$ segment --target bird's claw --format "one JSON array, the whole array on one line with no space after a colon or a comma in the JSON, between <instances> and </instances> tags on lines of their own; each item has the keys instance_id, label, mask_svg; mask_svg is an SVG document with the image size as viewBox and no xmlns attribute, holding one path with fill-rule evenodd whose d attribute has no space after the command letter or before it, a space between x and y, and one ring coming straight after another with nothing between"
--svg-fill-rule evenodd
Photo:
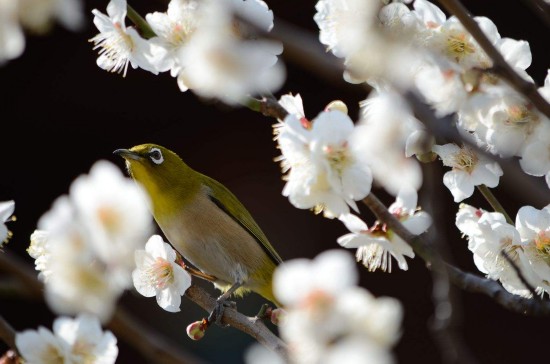
<instances>
[{"instance_id":1,"label":"bird's claw","mask_svg":"<svg viewBox=\"0 0 550 364\"><path fill-rule=\"evenodd\" d=\"M224 328L230 326L227 324L223 324L221 321L226 307L236 309L236 302L232 301L224 300L220 300L218 299L214 308L210 314L208 318L208 322L210 323L214 322L215 323L219 326Z\"/></svg>"}]
</instances>

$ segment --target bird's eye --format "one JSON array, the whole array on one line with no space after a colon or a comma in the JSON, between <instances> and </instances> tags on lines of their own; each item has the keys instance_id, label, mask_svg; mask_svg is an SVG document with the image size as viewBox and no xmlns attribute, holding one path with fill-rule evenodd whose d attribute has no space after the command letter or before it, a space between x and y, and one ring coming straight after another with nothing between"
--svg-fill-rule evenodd
<instances>
[{"instance_id":1,"label":"bird's eye","mask_svg":"<svg viewBox=\"0 0 550 364\"><path fill-rule=\"evenodd\" d=\"M164 160L163 156L161 152L158 148L152 148L148 154L152 162L158 165L162 163Z\"/></svg>"}]
</instances>

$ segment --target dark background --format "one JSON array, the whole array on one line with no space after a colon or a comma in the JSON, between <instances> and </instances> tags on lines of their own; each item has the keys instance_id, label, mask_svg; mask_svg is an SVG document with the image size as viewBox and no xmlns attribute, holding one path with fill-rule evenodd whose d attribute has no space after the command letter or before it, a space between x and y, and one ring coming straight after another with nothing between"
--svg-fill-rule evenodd
<instances>
[{"instance_id":1,"label":"dark background","mask_svg":"<svg viewBox=\"0 0 550 364\"><path fill-rule=\"evenodd\" d=\"M340 222L324 219L308 211L295 209L281 193L284 184L279 167L272 159L279 155L272 138L272 120L242 108L235 109L197 98L192 92L180 93L175 80L167 74L156 76L141 70L129 70L126 78L106 72L96 66L96 54L88 40L96 34L90 10L95 7L104 13L108 1L86 1L87 24L83 32L71 33L57 26L46 36L27 36L27 45L23 56L0 67L1 137L2 157L0 185L0 200L15 199L17 221L8 225L15 235L6 248L22 257L32 267L33 261L25 252L38 219L48 209L55 198L67 192L72 180L89 169L98 159L108 159L123 168L122 160L112 154L113 150L148 142L158 143L175 151L192 167L219 180L232 190L248 208L284 259L301 257L314 258L320 251L339 247L335 239L347 232ZM545 358L550 332L550 319L526 317L506 310L484 296L456 291L462 312L458 331L478 359L485 363L516 363ZM400 299L405 309L402 337L395 349L398 361L404 363L438 363L442 360L428 326L433 312L430 274L420 259L409 260L409 271L369 273L359 265L361 284L377 296L386 295ZM234 329L212 328L201 342L193 342L185 335L185 326L206 315L193 303L184 298L180 314L164 312L151 300L127 291L120 304L165 335L175 344L209 362L239 363L252 339ZM486 15L494 21L503 37L529 40L533 56L533 65L527 70L541 86L548 67L548 30L520 0L471 0L464 3L476 15ZM276 96L289 92L302 94L307 116L312 118L330 101L341 98L348 104L352 118L357 117L358 103L367 96L358 87L339 82L328 82L317 77L314 70L300 68L285 58L288 80ZM457 207L450 194L441 184L442 169L436 164L436 176L431 178L439 192L442 225L440 230L456 264L465 270L477 272L466 244L453 224ZM54 316L43 304L7 297L0 297L0 312L18 331L43 325L51 328ZM268 1L276 16L314 32L318 31L313 19L315 1ZM514 197L514 191L497 188L495 192L513 217L523 202ZM121 341L118 363L146 363L135 350ZM238 301L240 311L253 316L263 301L255 294ZM143 13L154 10L165 11L162 1L136 0L130 3ZM464 202L489 209L485 202L476 195ZM388 205L393 200L382 191L374 190ZM362 208L366 221L372 224L373 216ZM540 208L549 203L548 199L534 206Z\"/></svg>"}]
</instances>

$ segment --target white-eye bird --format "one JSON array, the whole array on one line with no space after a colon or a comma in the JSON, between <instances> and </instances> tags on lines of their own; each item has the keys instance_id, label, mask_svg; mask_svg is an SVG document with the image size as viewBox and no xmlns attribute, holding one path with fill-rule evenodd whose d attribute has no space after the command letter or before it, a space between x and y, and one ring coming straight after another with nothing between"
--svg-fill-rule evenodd
<instances>
[{"instance_id":1,"label":"white-eye bird","mask_svg":"<svg viewBox=\"0 0 550 364\"><path fill-rule=\"evenodd\" d=\"M153 216L171 245L187 260L202 272L215 277L214 285L225 293L218 298L218 304L214 312L218 324L223 310L223 304L231 294L239 296L251 290L261 295L273 303L278 304L272 293L272 278L274 270L282 260L245 207L225 186L215 180L192 169L175 153L161 146L153 144L143 144L127 149L118 149L113 152L125 159L128 172L132 178L144 187L151 199Z\"/></svg>"}]
</instances>

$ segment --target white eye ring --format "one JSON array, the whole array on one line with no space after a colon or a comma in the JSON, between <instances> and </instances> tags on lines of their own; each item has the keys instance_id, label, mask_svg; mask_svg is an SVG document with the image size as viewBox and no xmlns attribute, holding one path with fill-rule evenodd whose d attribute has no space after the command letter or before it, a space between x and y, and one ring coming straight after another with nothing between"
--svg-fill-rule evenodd
<instances>
[{"instance_id":1,"label":"white eye ring","mask_svg":"<svg viewBox=\"0 0 550 364\"><path fill-rule=\"evenodd\" d=\"M164 160L162 153L159 148L152 148L149 153L148 152L150 158L155 164L160 165Z\"/></svg>"}]
</instances>

